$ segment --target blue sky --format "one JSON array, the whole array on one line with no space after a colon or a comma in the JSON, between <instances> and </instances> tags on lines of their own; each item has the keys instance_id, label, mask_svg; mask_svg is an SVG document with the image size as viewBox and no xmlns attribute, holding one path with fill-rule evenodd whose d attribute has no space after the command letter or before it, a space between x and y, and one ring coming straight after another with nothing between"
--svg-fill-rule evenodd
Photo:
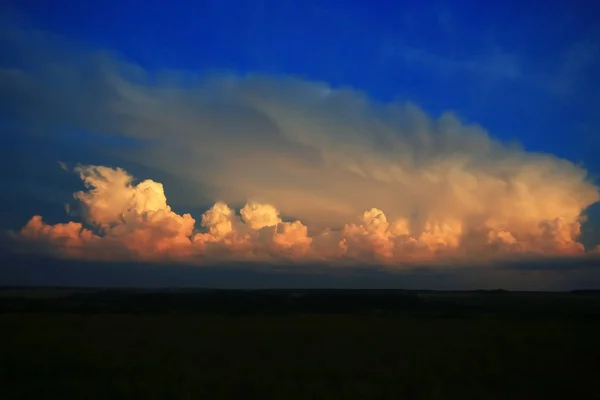
<instances>
[{"instance_id":1,"label":"blue sky","mask_svg":"<svg viewBox=\"0 0 600 400\"><path fill-rule=\"evenodd\" d=\"M223 70L240 72L294 75L339 86L349 86L359 89L380 100L403 99L414 101L433 114L452 109L467 120L477 122L501 139L521 141L529 150L548 152L585 164L597 172L598 144L600 90L599 5L593 1L552 2L543 6L533 1L484 2L470 1L440 2L394 2L340 1L203 1L198 3L149 1L142 6L134 0L93 2L76 0L45 1L23 1L13 3L11 14L27 26L48 30L97 48L110 49L148 69L171 68L197 72Z\"/></svg>"},{"instance_id":2,"label":"blue sky","mask_svg":"<svg viewBox=\"0 0 600 400\"><path fill-rule=\"evenodd\" d=\"M61 107L69 108L69 121L77 124L84 110L95 123L81 124L82 130L118 126L116 120L102 125L102 109L95 114L94 104L109 105L114 88L95 75L98 71L73 55L80 49L109 52L112 58L133 63L149 72L184 71L199 75L225 72L240 75L251 74L272 77L292 77L366 94L374 103L413 102L434 118L449 110L465 121L478 124L501 141L521 143L528 152L549 153L581 165L600 183L600 72L600 2L589 0L551 2L523 1L484 2L470 1L434 1L410 2L249 0L231 1L138 1L22 0L2 3L0 20L10 29L44 32L46 39L54 35L69 44L67 51L39 47L30 52L9 42L6 52L0 51L0 73L7 64L13 69L15 60L42 60L51 70L53 57L70 53L56 64L74 62L77 77L65 84L63 100L59 82L42 82L49 89L23 114L35 122L37 106L42 121L62 118ZM97 152L91 136L78 143L79 132L47 129L45 137L19 136L26 127L9 113L0 112L1 183L13 189L0 196L2 228L18 228L38 208L59 210L44 212L50 222L64 220L63 203L72 198L72 189L81 183L74 176L63 176L46 168L58 161L121 165L117 154L111 159ZM168 191L178 184L172 199L180 211L198 211L180 199L203 197L192 192L194 186L181 176L168 183L170 170L141 170L135 171L165 183ZM594 218L582 228L592 245L600 244L600 204L590 211ZM28 102L24 92L5 86L17 110ZM135 140L111 139L122 152L135 153ZM66 97L81 84L78 96L88 88L99 100ZM205 210L214 199L208 195L198 209ZM57 109L52 108L52 95L57 95Z\"/></svg>"}]
</instances>

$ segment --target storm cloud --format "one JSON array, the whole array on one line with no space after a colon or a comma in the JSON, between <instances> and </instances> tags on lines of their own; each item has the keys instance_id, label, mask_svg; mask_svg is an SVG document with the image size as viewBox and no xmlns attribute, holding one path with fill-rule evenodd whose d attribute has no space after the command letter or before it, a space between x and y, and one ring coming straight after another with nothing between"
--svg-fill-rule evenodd
<instances>
[{"instance_id":1,"label":"storm cloud","mask_svg":"<svg viewBox=\"0 0 600 400\"><path fill-rule=\"evenodd\" d=\"M600 199L599 189L582 167L553 155L529 152L513 143L502 143L480 126L451 113L432 116L411 102L379 103L356 90L284 76L233 75L225 73L197 75L187 71L149 71L108 52L88 52L42 32L5 30L2 45L11 52L0 68L3 115L27 136L67 135L82 143L99 136L112 139L97 150L175 177L192 185L215 205L200 215L180 214L169 205L164 191L170 182L139 181L117 165L87 165L84 159L75 169L87 188L76 193L70 209L81 210L80 221L48 225L42 216L34 216L16 235L21 240L38 243L46 250L69 258L101 259L184 260L200 264L235 260L285 262L316 261L335 264L374 264L402 267L418 264L452 265L550 257L586 257L595 250L579 243L585 210ZM187 205L201 200L186 197Z\"/></svg>"}]
</instances>

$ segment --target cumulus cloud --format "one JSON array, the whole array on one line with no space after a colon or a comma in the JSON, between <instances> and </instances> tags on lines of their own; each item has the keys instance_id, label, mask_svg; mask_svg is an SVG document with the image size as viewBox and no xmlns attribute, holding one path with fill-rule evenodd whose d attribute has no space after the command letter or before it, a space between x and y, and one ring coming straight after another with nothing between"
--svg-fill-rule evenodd
<instances>
[{"instance_id":1,"label":"cumulus cloud","mask_svg":"<svg viewBox=\"0 0 600 400\"><path fill-rule=\"evenodd\" d=\"M181 215L175 214L167 204L162 184L149 180L133 185L131 176L121 169L98 166L81 166L76 169L88 190L74 193L74 198L78 200L84 214L84 221L92 230L83 227L81 223L71 222L64 224L48 225L44 223L41 216L34 216L20 232L23 238L53 245L66 256L74 256L86 258L118 258L126 255L144 260L153 259L159 256L177 258L185 255L189 248L189 237L193 232L195 220L188 214Z\"/></svg>"},{"instance_id":2,"label":"cumulus cloud","mask_svg":"<svg viewBox=\"0 0 600 400\"><path fill-rule=\"evenodd\" d=\"M195 221L190 214L178 215L167 203L162 184L151 180L134 183L134 178L121 168L112 168L101 166L79 166L75 169L88 189L73 194L82 209L84 223L74 222L47 225L39 215L33 216L21 230L18 237L29 242L36 242L56 250L58 254L70 258L105 259L174 260L192 261L247 260L260 260L267 261L277 257L293 259L305 255L309 250L311 239L307 233L307 228L299 221L283 222L276 208L271 205L250 202L240 210L240 215L223 202L217 202L201 216L201 230L194 230Z\"/></svg>"},{"instance_id":3,"label":"cumulus cloud","mask_svg":"<svg viewBox=\"0 0 600 400\"><path fill-rule=\"evenodd\" d=\"M134 178L123 169L100 166L79 166L75 168L87 190L73 193L83 214L83 223L72 222L49 225L39 215L33 216L17 235L18 239L39 244L63 257L72 258L113 260L132 259L148 261L181 261L213 264L222 261L257 261L270 262L293 261L328 261L332 263L373 263L392 266L409 266L416 263L454 261L463 264L493 260L513 259L520 254L554 256L582 255L586 251L577 240L580 225L577 220L569 222L560 217L553 220L543 220L538 223L537 231L498 231L484 222L478 225L467 225L460 220L448 219L444 221L428 219L421 230L414 232L409 219L403 217L393 221L388 220L383 210L375 208L367 210L353 222L346 223L341 230L326 229L309 235L309 228L300 221L284 222L276 208L270 204L250 201L237 212L222 201L218 201L201 216L200 226L196 227L194 218L189 214L178 215L168 204L162 184L149 179L135 184Z\"/></svg>"},{"instance_id":4,"label":"cumulus cloud","mask_svg":"<svg viewBox=\"0 0 600 400\"><path fill-rule=\"evenodd\" d=\"M71 255L107 257L109 253L122 257L188 259L200 262L231 259L272 260L331 260L399 265L429 262L487 261L535 255L582 255L586 251L579 241L583 210L600 199L599 191L582 167L549 154L534 153L496 140L483 127L463 121L451 112L431 117L414 104L397 102L382 105L351 89L286 77L220 75L202 78L186 73L153 73L105 54L70 53L68 57L59 57L46 48L25 55L0 69L0 82L9 119L28 133L51 134L77 131L136 140L138 147L123 149L113 143L97 151L119 155L123 160L159 170L192 183L215 204L196 221L188 214L179 215L168 205L162 184L149 180L134 184L133 178L122 169L83 165L75 169L88 189L75 195L83 214L83 224L48 225L35 216L20 233L22 237L55 244ZM45 39L30 34L17 40L37 50ZM171 203L193 205L198 199L183 197L175 191L170 194Z\"/></svg>"}]
</instances>

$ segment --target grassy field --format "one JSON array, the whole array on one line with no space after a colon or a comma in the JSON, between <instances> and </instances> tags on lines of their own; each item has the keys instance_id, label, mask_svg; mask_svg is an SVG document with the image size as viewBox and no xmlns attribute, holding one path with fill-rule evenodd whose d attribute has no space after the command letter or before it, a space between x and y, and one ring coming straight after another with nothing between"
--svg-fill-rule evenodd
<instances>
[{"instance_id":1,"label":"grassy field","mask_svg":"<svg viewBox=\"0 0 600 400\"><path fill-rule=\"evenodd\" d=\"M0 398L5 399L367 399L538 399L600 399L600 325L597 319L572 319L561 317L487 316L449 317L408 315L357 315L217 316L188 314L42 313L10 313L0 314Z\"/></svg>"}]
</instances>

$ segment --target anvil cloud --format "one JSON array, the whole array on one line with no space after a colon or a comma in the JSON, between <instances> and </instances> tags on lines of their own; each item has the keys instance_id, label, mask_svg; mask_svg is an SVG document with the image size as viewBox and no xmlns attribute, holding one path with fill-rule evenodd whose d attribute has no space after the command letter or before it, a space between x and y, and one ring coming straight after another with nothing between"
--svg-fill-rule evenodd
<instances>
[{"instance_id":1,"label":"anvil cloud","mask_svg":"<svg viewBox=\"0 0 600 400\"><path fill-rule=\"evenodd\" d=\"M289 77L220 75L202 78L175 72L154 74L105 54L73 54L62 58L48 50L25 56L12 67L0 69L0 83L9 115L29 133L88 132L80 135L115 135L136 141L136 147L99 149L192 183L214 205L201 216L181 215L168 205L162 184L149 179L138 183L127 171L114 167L80 165L75 169L88 189L74 194L83 216L82 221L48 226L40 216L34 216L18 234L19 239L44 244L43 248L67 257L91 259L183 260L200 263L245 260L283 263L287 261L324 261L334 263L373 263L394 266L429 263L473 263L538 256L581 256L590 251L578 242L585 208L600 200L599 188L588 179L586 169L553 155L528 152L517 145L499 142L480 126L464 122L451 113L431 117L414 104L403 102L379 104L357 91ZM174 194L177 203L193 204L200 199L182 197Z\"/></svg>"}]
</instances>

